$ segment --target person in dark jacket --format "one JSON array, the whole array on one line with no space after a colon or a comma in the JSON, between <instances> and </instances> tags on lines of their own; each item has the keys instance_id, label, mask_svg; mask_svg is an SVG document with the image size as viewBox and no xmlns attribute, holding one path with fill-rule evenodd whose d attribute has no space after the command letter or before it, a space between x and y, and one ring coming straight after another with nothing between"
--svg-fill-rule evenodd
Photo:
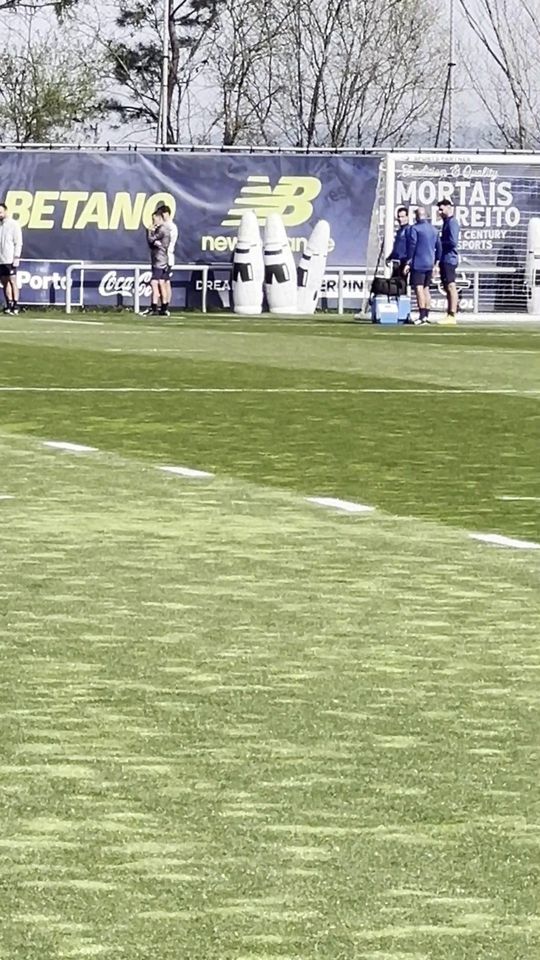
<instances>
[{"instance_id":1,"label":"person in dark jacket","mask_svg":"<svg viewBox=\"0 0 540 960\"><path fill-rule=\"evenodd\" d=\"M444 199L438 203L438 212L442 220L441 243L440 273L441 281L447 296L448 310L446 318L440 322L448 324L455 324L458 307L458 295L456 283L456 271L458 264L459 225L454 215L454 208L450 200Z\"/></svg>"},{"instance_id":2,"label":"person in dark jacket","mask_svg":"<svg viewBox=\"0 0 540 960\"><path fill-rule=\"evenodd\" d=\"M435 264L440 260L441 250L440 238L437 230L426 218L425 208L419 206L415 213L415 222L409 232L407 246L407 263L405 267L405 273L410 274L411 284L415 291L419 310L419 316L415 323L429 323L429 313L431 305L430 288Z\"/></svg>"},{"instance_id":3,"label":"person in dark jacket","mask_svg":"<svg viewBox=\"0 0 540 960\"><path fill-rule=\"evenodd\" d=\"M410 229L409 220L409 212L406 207L402 206L397 209L396 217L398 224L398 228L395 235L392 249L386 260L387 265L392 263L393 267L392 277L405 277L404 270L407 263L407 242Z\"/></svg>"}]
</instances>

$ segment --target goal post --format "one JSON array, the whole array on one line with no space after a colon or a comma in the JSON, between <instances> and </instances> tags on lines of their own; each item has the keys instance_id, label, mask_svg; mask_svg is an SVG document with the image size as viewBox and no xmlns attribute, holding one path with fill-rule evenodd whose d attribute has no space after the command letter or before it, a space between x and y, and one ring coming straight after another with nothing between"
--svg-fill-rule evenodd
<instances>
[{"instance_id":1,"label":"goal post","mask_svg":"<svg viewBox=\"0 0 540 960\"><path fill-rule=\"evenodd\" d=\"M386 156L385 212L378 218L386 252L391 248L396 207L403 205L413 210L417 206L425 206L429 218L437 223L437 202L445 197L452 200L460 227L460 261L457 278L462 312L520 314L533 313L535 274L531 261L534 251L529 250L528 236L536 234L529 224L540 216L540 155L460 152L394 152ZM434 291L434 308L444 309L446 302L443 290ZM540 286L540 271L536 284Z\"/></svg>"}]
</instances>

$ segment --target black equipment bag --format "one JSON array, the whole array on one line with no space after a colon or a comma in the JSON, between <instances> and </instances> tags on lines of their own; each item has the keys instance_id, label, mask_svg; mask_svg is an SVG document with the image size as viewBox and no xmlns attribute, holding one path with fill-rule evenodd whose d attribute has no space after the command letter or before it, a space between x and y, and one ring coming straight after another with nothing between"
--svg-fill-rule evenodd
<instances>
[{"instance_id":1,"label":"black equipment bag","mask_svg":"<svg viewBox=\"0 0 540 960\"><path fill-rule=\"evenodd\" d=\"M406 294L407 290L407 282L405 278L400 276L396 276L388 278L377 276L384 249L384 238L380 247L377 261L374 273L374 277L371 288L371 296L386 296L390 298L395 298Z\"/></svg>"},{"instance_id":2,"label":"black equipment bag","mask_svg":"<svg viewBox=\"0 0 540 960\"><path fill-rule=\"evenodd\" d=\"M397 277L387 278L375 276L372 283L371 292L372 296L386 296L390 298L398 297L405 294L407 289L406 279L402 277Z\"/></svg>"}]
</instances>

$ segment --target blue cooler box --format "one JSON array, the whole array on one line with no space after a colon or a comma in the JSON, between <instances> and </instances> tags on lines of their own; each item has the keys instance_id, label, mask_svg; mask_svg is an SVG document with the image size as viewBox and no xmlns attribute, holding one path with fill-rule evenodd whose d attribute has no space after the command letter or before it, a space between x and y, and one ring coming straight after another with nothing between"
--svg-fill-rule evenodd
<instances>
[{"instance_id":1,"label":"blue cooler box","mask_svg":"<svg viewBox=\"0 0 540 960\"><path fill-rule=\"evenodd\" d=\"M397 324L399 317L398 303L396 298L389 298L383 295L373 297L371 305L372 322L383 324Z\"/></svg>"},{"instance_id":2,"label":"blue cooler box","mask_svg":"<svg viewBox=\"0 0 540 960\"><path fill-rule=\"evenodd\" d=\"M401 295L398 300L398 318L399 322L405 323L410 319L411 311L411 299L409 295Z\"/></svg>"}]
</instances>

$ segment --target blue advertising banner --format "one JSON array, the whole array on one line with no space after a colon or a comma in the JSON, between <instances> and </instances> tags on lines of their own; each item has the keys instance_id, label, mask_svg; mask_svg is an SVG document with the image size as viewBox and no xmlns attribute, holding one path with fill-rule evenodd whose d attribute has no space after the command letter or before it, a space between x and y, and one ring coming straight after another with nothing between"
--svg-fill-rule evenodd
<instances>
[{"instance_id":1,"label":"blue advertising banner","mask_svg":"<svg viewBox=\"0 0 540 960\"><path fill-rule=\"evenodd\" d=\"M230 261L242 210L254 208L262 224L269 211L281 214L294 252L300 252L315 223L321 218L329 220L332 238L329 265L366 265L370 223L375 201L380 162L378 157L271 155L100 153L37 151L8 151L0 153L0 190L12 215L22 224L24 240L23 256L32 260L55 259L129 263L145 261L148 254L144 230L160 200L170 204L179 228L176 262L215 262Z\"/></svg>"}]
</instances>

